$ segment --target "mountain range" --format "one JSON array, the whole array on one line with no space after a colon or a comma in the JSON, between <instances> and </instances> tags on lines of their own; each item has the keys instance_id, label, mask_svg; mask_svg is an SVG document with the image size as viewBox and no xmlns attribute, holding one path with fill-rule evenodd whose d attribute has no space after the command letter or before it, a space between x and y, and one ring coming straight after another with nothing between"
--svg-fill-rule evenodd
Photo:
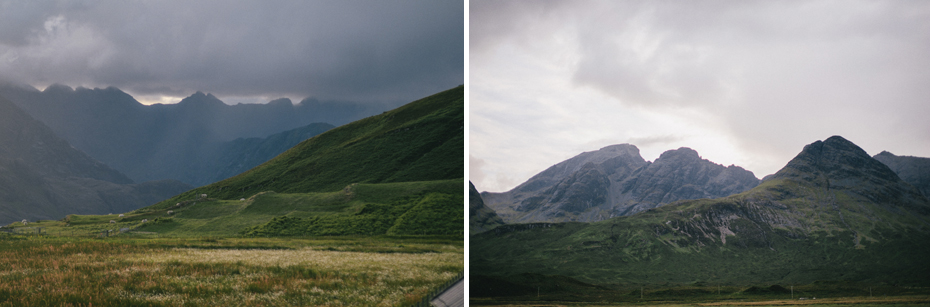
<instances>
[{"instance_id":1,"label":"mountain range","mask_svg":"<svg viewBox=\"0 0 930 307\"><path fill-rule=\"evenodd\" d=\"M143 105L128 94L114 87L89 89L81 87L75 89L58 83L40 91L30 86L0 83L0 93L81 151L138 181L174 179L198 186L214 182L255 166L308 138L333 127L387 110L397 104L324 101L308 98L295 105L288 99L278 99L265 104L249 104L227 105L211 94L198 92L175 104ZM257 141L253 138L268 138L260 156L251 155Z\"/></svg>"},{"instance_id":2,"label":"mountain range","mask_svg":"<svg viewBox=\"0 0 930 307\"><path fill-rule=\"evenodd\" d=\"M165 180L136 183L128 177L72 147L67 141L60 138L49 128L23 111L10 101L0 96L0 225L20 220L59 219L70 213L87 214L102 214L106 212L122 212L149 205L185 191L193 187L175 180Z\"/></svg>"},{"instance_id":3,"label":"mountain range","mask_svg":"<svg viewBox=\"0 0 930 307\"><path fill-rule=\"evenodd\" d=\"M185 192L164 201L117 216L71 215L66 220L46 222L46 227L66 227L79 231L99 231L103 227L114 229L122 228L180 236L296 236L321 235L464 235L464 87L460 86L404 105L395 109L332 129L313 137L260 165L230 178Z\"/></svg>"},{"instance_id":4,"label":"mountain range","mask_svg":"<svg viewBox=\"0 0 930 307\"><path fill-rule=\"evenodd\" d=\"M582 221L591 222L632 214L680 200L704 198L719 198L746 191L758 185L760 181L749 171L737 166L723 166L701 158L696 151L685 147L665 152L653 162L644 161L636 146L628 144L606 146L596 151L582 153L547 169L509 191L501 193L482 192L481 197L487 206L495 211L506 223Z\"/></svg>"},{"instance_id":5,"label":"mountain range","mask_svg":"<svg viewBox=\"0 0 930 307\"><path fill-rule=\"evenodd\" d=\"M590 223L531 223L502 225L471 237L471 275L483 284L511 285L515 292L472 285L476 296L526 295L528 276L543 276L533 279L594 285L710 285L807 284L818 282L853 282L880 285L930 285L930 264L924 259L930 248L925 244L930 238L930 200L885 164L842 137L834 136L808 145L780 170L755 187L744 192L714 199L681 200L634 214ZM559 287L542 284L551 290Z\"/></svg>"}]
</instances>

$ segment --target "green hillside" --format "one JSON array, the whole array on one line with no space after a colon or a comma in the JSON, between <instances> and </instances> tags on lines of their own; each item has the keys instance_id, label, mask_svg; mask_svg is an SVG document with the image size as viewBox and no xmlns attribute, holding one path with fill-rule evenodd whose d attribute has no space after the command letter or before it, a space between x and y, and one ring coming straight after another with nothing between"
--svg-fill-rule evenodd
<instances>
[{"instance_id":1,"label":"green hillside","mask_svg":"<svg viewBox=\"0 0 930 307\"><path fill-rule=\"evenodd\" d=\"M464 131L464 87L460 86L410 103L396 109L335 128L301 143L271 160L244 173L222 181L192 190L155 206L157 208L175 204L180 201L196 199L201 194L208 194L210 198L225 199L246 198L263 191L274 191L280 193L331 192L340 190L352 183L379 183L440 180L464 178Z\"/></svg>"},{"instance_id":2,"label":"green hillside","mask_svg":"<svg viewBox=\"0 0 930 307\"><path fill-rule=\"evenodd\" d=\"M225 200L206 198L181 202L164 209L149 208L118 215L70 215L63 220L30 222L29 227L42 227L47 234L82 235L99 234L108 230L115 236L121 229L132 230L128 235L211 236L315 236L350 235L462 235L464 231L462 188L462 179L435 181L352 185L349 189L333 192L309 193L286 193L264 192L243 200Z\"/></svg>"},{"instance_id":3,"label":"green hillside","mask_svg":"<svg viewBox=\"0 0 930 307\"><path fill-rule=\"evenodd\" d=\"M179 236L298 236L343 235L464 235L464 200L462 196L464 181L463 90L461 86L410 103L394 110L335 128L303 142L268 162L232 178L189 191L157 204L130 212L123 215L90 216L72 215L62 221L46 221L28 225L32 227L45 227L45 231L83 234L106 231L130 230L136 233Z\"/></svg>"}]
</instances>

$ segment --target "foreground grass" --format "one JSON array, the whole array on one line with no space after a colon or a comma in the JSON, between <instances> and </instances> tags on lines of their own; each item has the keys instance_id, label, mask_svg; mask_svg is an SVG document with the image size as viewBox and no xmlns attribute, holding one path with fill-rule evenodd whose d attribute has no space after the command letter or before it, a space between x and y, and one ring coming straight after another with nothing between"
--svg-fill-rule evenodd
<instances>
[{"instance_id":1,"label":"foreground grass","mask_svg":"<svg viewBox=\"0 0 930 307\"><path fill-rule=\"evenodd\" d=\"M441 239L399 238L257 239L85 239L81 238L13 237L0 237L0 306L288 306L297 305L340 306L402 306L417 302L432 289L457 276L463 269L463 249L461 241Z\"/></svg>"},{"instance_id":2,"label":"foreground grass","mask_svg":"<svg viewBox=\"0 0 930 307\"><path fill-rule=\"evenodd\" d=\"M472 276L470 305L475 306L803 306L812 305L823 306L930 306L930 288L910 286L875 285L846 281L829 282L824 281L803 285L791 285L787 288L777 285L736 286L732 285L709 286L704 284L652 286L614 285L600 286L582 283L565 277L525 274L508 280L519 281L521 277L524 284L516 284L483 276ZM482 288L501 288L500 295L492 295L487 291L481 292ZM503 290L510 291L508 296Z\"/></svg>"},{"instance_id":3,"label":"foreground grass","mask_svg":"<svg viewBox=\"0 0 930 307\"><path fill-rule=\"evenodd\" d=\"M759 307L776 306L818 306L841 307L888 306L888 307L927 306L930 302L930 296L902 296L898 297L845 297L811 300L755 300L732 301L732 300L709 302L665 301L631 302L506 302L498 302L486 300L471 300L469 305L493 307L512 307L527 306L542 307L573 306L660 306L664 307L693 306L755 306Z\"/></svg>"}]
</instances>

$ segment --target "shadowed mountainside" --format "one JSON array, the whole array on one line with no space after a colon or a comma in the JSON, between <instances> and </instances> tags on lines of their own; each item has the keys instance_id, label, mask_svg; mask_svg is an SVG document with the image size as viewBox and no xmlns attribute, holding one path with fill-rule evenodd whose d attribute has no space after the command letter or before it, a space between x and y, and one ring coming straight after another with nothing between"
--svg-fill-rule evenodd
<instances>
[{"instance_id":1,"label":"shadowed mountainside","mask_svg":"<svg viewBox=\"0 0 930 307\"><path fill-rule=\"evenodd\" d=\"M498 216L494 210L487 207L484 203L479 192L476 189L473 184L469 180L469 216L470 220L469 227L469 233L472 234L483 232L504 224L502 219Z\"/></svg>"},{"instance_id":2,"label":"shadowed mountainside","mask_svg":"<svg viewBox=\"0 0 930 307\"><path fill-rule=\"evenodd\" d=\"M925 197L930 197L930 158L907 156L898 156L886 151L884 151L873 157L877 160L886 165L900 177L904 181L918 188Z\"/></svg>"},{"instance_id":3,"label":"shadowed mountainside","mask_svg":"<svg viewBox=\"0 0 930 307\"><path fill-rule=\"evenodd\" d=\"M193 188L178 181L168 180L135 184L126 176L74 148L66 141L56 136L50 129L21 110L7 99L0 97L0 225L24 219L32 221L39 219L59 219L70 213L97 214L128 211L151 204Z\"/></svg>"}]
</instances>

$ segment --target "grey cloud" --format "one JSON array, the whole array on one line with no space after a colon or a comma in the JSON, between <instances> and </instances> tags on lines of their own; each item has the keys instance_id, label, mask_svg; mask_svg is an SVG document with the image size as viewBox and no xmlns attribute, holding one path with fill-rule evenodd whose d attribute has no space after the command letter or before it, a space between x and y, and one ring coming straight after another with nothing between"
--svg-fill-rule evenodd
<instances>
[{"instance_id":1,"label":"grey cloud","mask_svg":"<svg viewBox=\"0 0 930 307\"><path fill-rule=\"evenodd\" d=\"M640 123L617 123L611 127L621 141L633 135L683 135L683 139L668 142L688 146L703 142L707 152L726 149L726 155L761 175L782 167L804 144L833 135L842 135L874 154L882 150L905 152L918 156L930 156L930 123L925 118L930 111L930 39L930 3L914 1L827 1L574 1L548 2L537 8L526 2L471 1L471 71L491 76L501 84L510 79L558 80L571 86L557 89L569 97L591 92L603 93L605 102L614 105L613 113L634 113L661 127L645 127ZM568 133L593 130L605 124L592 118L582 122L576 121L563 125ZM503 63L502 56L516 57L508 63L527 63L527 67L497 69L486 63ZM472 92L507 90L505 86L488 85L482 88L473 83ZM678 127L697 131L668 131L665 126L673 125L684 117L689 122ZM568 118L581 112L563 108L557 116ZM521 93L540 91L522 83ZM504 164L485 156L488 166ZM552 108L541 112L559 113Z\"/></svg>"},{"instance_id":2,"label":"grey cloud","mask_svg":"<svg viewBox=\"0 0 930 307\"><path fill-rule=\"evenodd\" d=\"M476 184L484 185L485 181L486 175L482 169L486 163L483 159L477 158L469 154L469 172L468 176L469 180Z\"/></svg>"},{"instance_id":3,"label":"grey cloud","mask_svg":"<svg viewBox=\"0 0 930 307\"><path fill-rule=\"evenodd\" d=\"M42 2L38 5L25 5L18 1L1 3L0 58L1 77L27 83L63 83L75 86L114 86L139 94L187 95L198 90L229 96L264 96L317 97L325 99L383 100L409 100L459 85L464 81L463 4L443 1L223 1L85 2L67 6ZM45 25L61 19L61 27L47 32ZM7 15L24 16L15 20L6 19Z\"/></svg>"}]
</instances>

